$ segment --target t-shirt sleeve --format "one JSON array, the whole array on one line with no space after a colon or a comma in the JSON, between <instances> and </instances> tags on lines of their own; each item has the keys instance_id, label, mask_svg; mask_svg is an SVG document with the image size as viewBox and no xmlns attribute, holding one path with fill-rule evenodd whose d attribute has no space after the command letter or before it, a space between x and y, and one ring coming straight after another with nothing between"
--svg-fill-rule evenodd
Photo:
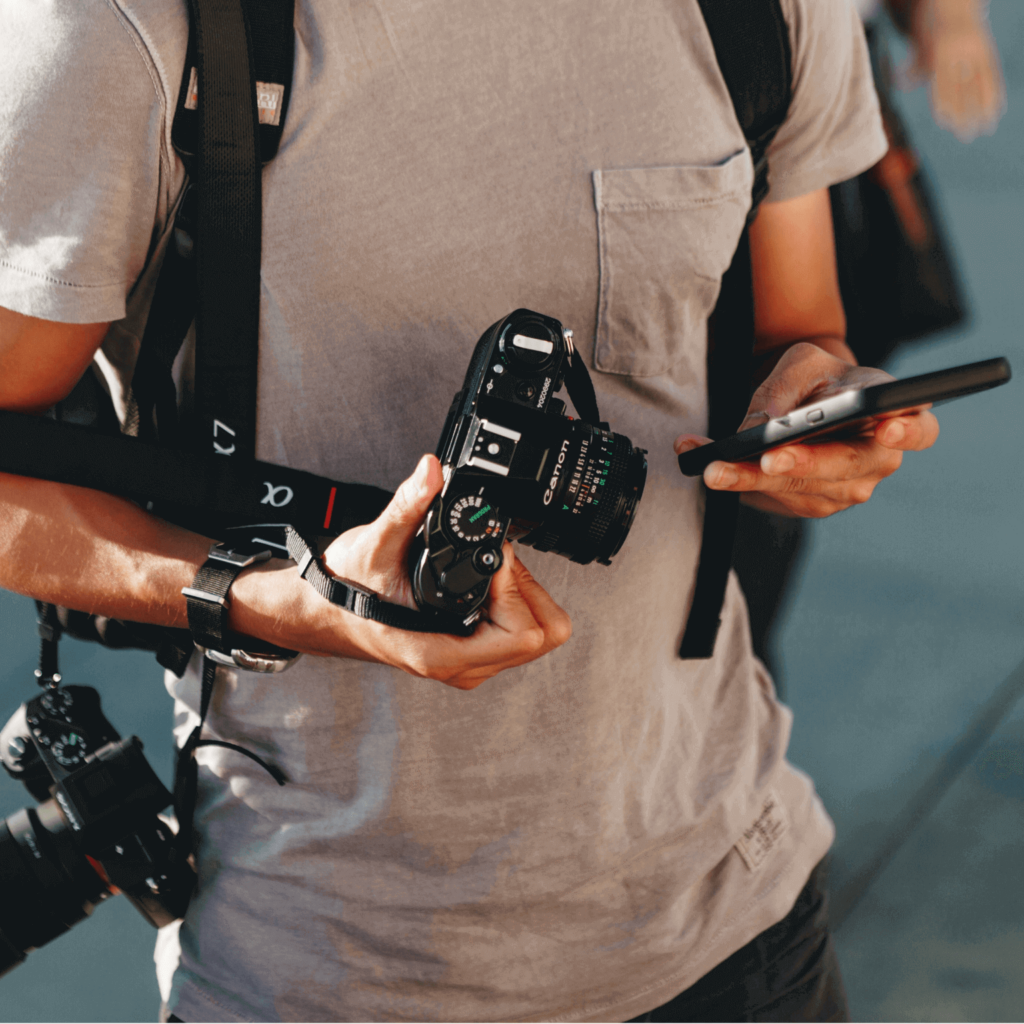
<instances>
[{"instance_id":1,"label":"t-shirt sleeve","mask_svg":"<svg viewBox=\"0 0 1024 1024\"><path fill-rule=\"evenodd\" d=\"M126 297L144 267L153 242L161 189L167 182L166 114L159 83L139 37L113 6L100 0L60 0L47 4L0 0L0 247L0 306L43 319L79 323L119 320L125 315Z\"/></svg>"},{"instance_id":2,"label":"t-shirt sleeve","mask_svg":"<svg viewBox=\"0 0 1024 1024\"><path fill-rule=\"evenodd\" d=\"M769 202L793 198L853 177L878 162L887 148L862 25L854 6L846 0L783 0L782 6L789 26L793 57L793 93L788 115L769 149Z\"/></svg>"}]
</instances>

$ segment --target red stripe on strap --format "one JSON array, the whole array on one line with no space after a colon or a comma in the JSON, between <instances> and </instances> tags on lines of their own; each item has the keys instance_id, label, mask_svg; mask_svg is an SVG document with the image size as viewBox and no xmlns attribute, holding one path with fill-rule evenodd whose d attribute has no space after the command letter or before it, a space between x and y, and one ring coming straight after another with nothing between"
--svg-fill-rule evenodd
<instances>
[{"instance_id":1,"label":"red stripe on strap","mask_svg":"<svg viewBox=\"0 0 1024 1024\"><path fill-rule=\"evenodd\" d=\"M324 528L329 529L331 519L333 511L337 488L332 486L330 493L324 522Z\"/></svg>"}]
</instances>

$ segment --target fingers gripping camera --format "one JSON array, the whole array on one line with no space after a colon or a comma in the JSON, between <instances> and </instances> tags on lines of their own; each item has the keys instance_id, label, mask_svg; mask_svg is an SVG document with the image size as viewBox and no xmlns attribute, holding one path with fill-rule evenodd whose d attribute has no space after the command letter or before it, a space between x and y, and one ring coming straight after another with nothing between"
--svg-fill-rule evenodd
<instances>
[{"instance_id":1,"label":"fingers gripping camera","mask_svg":"<svg viewBox=\"0 0 1024 1024\"><path fill-rule=\"evenodd\" d=\"M506 538L586 564L595 560L605 564L619 551L630 529L647 478L646 452L600 422L593 387L586 367L572 346L572 335L557 320L522 308L487 329L475 348L462 390L454 397L437 450L446 483L429 511L409 558L415 599L420 608L457 614L466 623L474 620L487 596L492 575L502 566L501 545ZM564 383L581 419L568 418L564 401L554 397Z\"/></svg>"}]
</instances>

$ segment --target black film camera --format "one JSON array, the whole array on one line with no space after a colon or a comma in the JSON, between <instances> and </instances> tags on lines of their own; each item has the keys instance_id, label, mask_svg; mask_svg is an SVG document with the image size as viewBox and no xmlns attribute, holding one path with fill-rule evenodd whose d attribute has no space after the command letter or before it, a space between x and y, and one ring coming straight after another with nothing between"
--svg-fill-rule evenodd
<instances>
[{"instance_id":1,"label":"black film camera","mask_svg":"<svg viewBox=\"0 0 1024 1024\"><path fill-rule=\"evenodd\" d=\"M102 712L96 690L75 685L50 688L20 707L0 733L0 760L10 776L23 782L40 806L20 810L0 823L0 975L20 963L29 950L42 946L88 916L99 903L121 890L149 922L158 927L182 917L195 884L195 870L175 847L174 834L156 815L173 800L146 760L138 737L122 740Z\"/></svg>"},{"instance_id":2,"label":"black film camera","mask_svg":"<svg viewBox=\"0 0 1024 1024\"><path fill-rule=\"evenodd\" d=\"M454 614L470 623L487 597L491 578L502 563L501 546L506 537L545 551L552 551L584 565L595 560L607 565L620 548L630 530L647 476L646 452L601 422L589 373L572 344L572 334L555 319L521 308L487 329L475 348L462 390L454 397L437 450L446 485L426 516L419 543L412 548L410 569L415 599L420 607ZM581 420L565 416L565 403L554 396L564 384Z\"/></svg>"}]
</instances>

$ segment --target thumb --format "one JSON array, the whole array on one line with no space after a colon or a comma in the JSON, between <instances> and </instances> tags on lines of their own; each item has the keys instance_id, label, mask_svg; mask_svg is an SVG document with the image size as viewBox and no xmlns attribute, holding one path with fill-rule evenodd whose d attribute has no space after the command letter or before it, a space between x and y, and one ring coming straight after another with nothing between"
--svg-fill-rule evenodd
<instances>
[{"instance_id":1,"label":"thumb","mask_svg":"<svg viewBox=\"0 0 1024 1024\"><path fill-rule=\"evenodd\" d=\"M711 438L692 434L684 434L677 437L674 442L674 450L675 454L679 455L701 446L711 443Z\"/></svg>"},{"instance_id":2,"label":"thumb","mask_svg":"<svg viewBox=\"0 0 1024 1024\"><path fill-rule=\"evenodd\" d=\"M369 528L375 535L377 554L387 561L400 559L408 544L419 528L432 502L443 486L443 478L438 460L434 455L424 455L419 462L414 473L401 484L386 508Z\"/></svg>"}]
</instances>

